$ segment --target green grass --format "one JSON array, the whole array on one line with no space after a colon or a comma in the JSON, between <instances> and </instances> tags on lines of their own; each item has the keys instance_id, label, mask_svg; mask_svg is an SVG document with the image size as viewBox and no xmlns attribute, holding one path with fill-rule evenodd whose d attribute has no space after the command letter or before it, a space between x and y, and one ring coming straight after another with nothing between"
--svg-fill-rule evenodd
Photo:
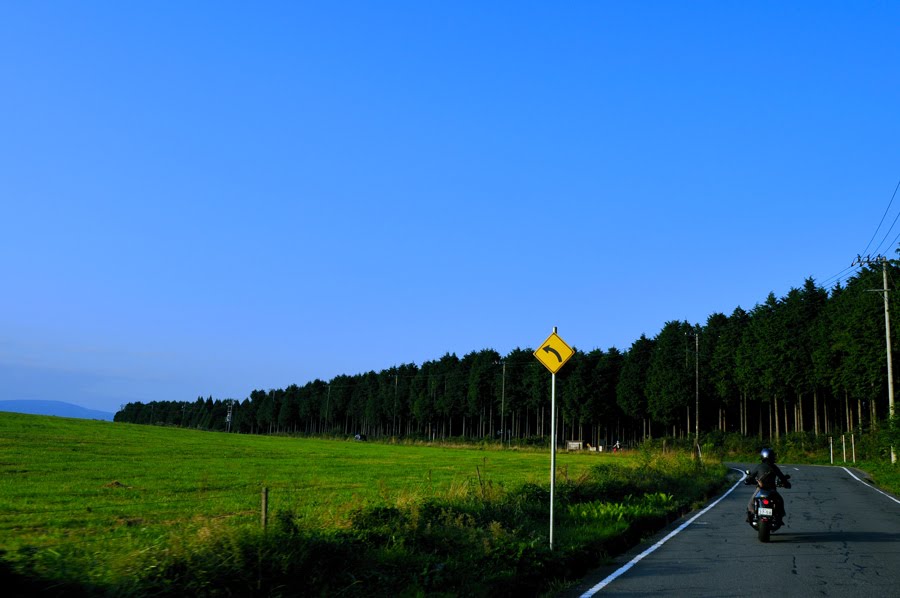
<instances>
[{"instance_id":1,"label":"green grass","mask_svg":"<svg viewBox=\"0 0 900 598\"><path fill-rule=\"evenodd\" d=\"M444 586L465 594L509 593L525 582L535 588L577 577L611 550L619 550L717 490L724 477L721 466L707 466L699 476L689 455L636 452L629 454L557 453L557 550L547 549L550 456L548 450L496 450L243 435L0 413L0 563L27 579L72 586L91 595L195 594L217 595L227 583L250 594L365 592L373 583L386 592L429 593ZM269 531L260 531L261 488L269 488ZM333 575L313 574L323 568L334 568Z\"/></svg>"},{"instance_id":2,"label":"green grass","mask_svg":"<svg viewBox=\"0 0 900 598\"><path fill-rule=\"evenodd\" d=\"M549 480L549 453L545 451L493 451L326 440L228 434L71 419L0 413L0 550L14 552L24 547L54 547L68 543L89 544L95 541L108 546L119 540L124 549L141 549L145 542L156 543L173 534L202 533L211 526L260 525L261 488L269 487L269 512L288 509L324 528L347 526L351 511L367 505L415 502L428 497L464 494L481 482L502 486ZM578 477L594 463L613 456L559 453L558 470Z\"/></svg>"}]
</instances>

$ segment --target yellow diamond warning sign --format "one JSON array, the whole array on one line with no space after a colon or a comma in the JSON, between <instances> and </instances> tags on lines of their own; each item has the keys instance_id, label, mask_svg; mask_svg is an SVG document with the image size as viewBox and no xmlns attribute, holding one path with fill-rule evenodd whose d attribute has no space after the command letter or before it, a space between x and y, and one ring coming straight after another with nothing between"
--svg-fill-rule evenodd
<instances>
[{"instance_id":1,"label":"yellow diamond warning sign","mask_svg":"<svg viewBox=\"0 0 900 598\"><path fill-rule=\"evenodd\" d=\"M535 357L552 373L557 373L561 368L574 354L574 350L567 345L554 331L539 347L534 353Z\"/></svg>"}]
</instances>

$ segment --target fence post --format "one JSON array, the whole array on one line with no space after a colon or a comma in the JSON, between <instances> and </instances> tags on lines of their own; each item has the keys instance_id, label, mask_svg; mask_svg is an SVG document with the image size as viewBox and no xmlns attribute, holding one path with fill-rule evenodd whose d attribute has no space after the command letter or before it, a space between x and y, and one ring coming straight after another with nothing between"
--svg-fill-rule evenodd
<instances>
[{"instance_id":1,"label":"fence post","mask_svg":"<svg viewBox=\"0 0 900 598\"><path fill-rule=\"evenodd\" d=\"M829 437L830 453L830 461L832 465L834 464L833 445L833 437Z\"/></svg>"},{"instance_id":2,"label":"fence post","mask_svg":"<svg viewBox=\"0 0 900 598\"><path fill-rule=\"evenodd\" d=\"M263 530L266 530L267 526L267 518L268 496L268 488L263 486L261 493L261 525Z\"/></svg>"}]
</instances>

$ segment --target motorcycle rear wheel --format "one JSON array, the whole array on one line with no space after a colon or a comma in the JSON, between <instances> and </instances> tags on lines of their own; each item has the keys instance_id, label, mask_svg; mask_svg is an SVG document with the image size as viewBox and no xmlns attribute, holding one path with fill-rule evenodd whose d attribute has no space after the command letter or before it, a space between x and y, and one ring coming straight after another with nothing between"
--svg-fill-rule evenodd
<instances>
[{"instance_id":1,"label":"motorcycle rear wheel","mask_svg":"<svg viewBox=\"0 0 900 598\"><path fill-rule=\"evenodd\" d=\"M769 542L770 536L770 526L769 522L764 520L760 520L758 524L758 537L759 541L765 543Z\"/></svg>"}]
</instances>

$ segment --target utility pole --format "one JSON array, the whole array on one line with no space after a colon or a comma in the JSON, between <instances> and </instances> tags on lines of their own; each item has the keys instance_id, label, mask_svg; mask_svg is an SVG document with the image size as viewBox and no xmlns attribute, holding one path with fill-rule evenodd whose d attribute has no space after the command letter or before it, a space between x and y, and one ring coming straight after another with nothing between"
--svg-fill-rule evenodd
<instances>
[{"instance_id":1,"label":"utility pole","mask_svg":"<svg viewBox=\"0 0 900 598\"><path fill-rule=\"evenodd\" d=\"M506 363L504 359L502 362L502 373L501 396L501 447L502 447L506 432L505 431L505 387L506 367Z\"/></svg>"},{"instance_id":2,"label":"utility pole","mask_svg":"<svg viewBox=\"0 0 900 598\"><path fill-rule=\"evenodd\" d=\"M888 278L887 267L888 263L886 257L881 256L881 260L883 277L883 291L886 329L886 343L887 359L888 381L889 415L889 425L893 427L894 421L894 393L892 369L892 354L891 345L888 291ZM896 456L893 445L891 445L891 462L896 463Z\"/></svg>"},{"instance_id":3,"label":"utility pole","mask_svg":"<svg viewBox=\"0 0 900 598\"><path fill-rule=\"evenodd\" d=\"M695 340L695 443L698 449L698 457L699 455L699 331L697 331L694 336Z\"/></svg>"},{"instance_id":4,"label":"utility pole","mask_svg":"<svg viewBox=\"0 0 900 598\"><path fill-rule=\"evenodd\" d=\"M330 405L331 385L330 381L328 385L328 390L326 400L326 404L325 421L326 433L330 426Z\"/></svg>"},{"instance_id":5,"label":"utility pole","mask_svg":"<svg viewBox=\"0 0 900 598\"><path fill-rule=\"evenodd\" d=\"M852 265L871 265L880 262L882 266L883 280L883 288L881 292L883 293L886 333L887 372L888 380L889 425L893 426L894 410L894 393L892 367L892 354L890 328L888 276L887 269L888 261L885 256L877 256L873 259L868 257L864 258L859 255ZM891 462L896 463L896 455L893 444L891 447Z\"/></svg>"},{"instance_id":6,"label":"utility pole","mask_svg":"<svg viewBox=\"0 0 900 598\"><path fill-rule=\"evenodd\" d=\"M698 459L700 454L699 450L699 336L700 334L699 327L695 327L694 333L693 331L685 334L694 337L695 341L695 423L695 447L697 450Z\"/></svg>"}]
</instances>

